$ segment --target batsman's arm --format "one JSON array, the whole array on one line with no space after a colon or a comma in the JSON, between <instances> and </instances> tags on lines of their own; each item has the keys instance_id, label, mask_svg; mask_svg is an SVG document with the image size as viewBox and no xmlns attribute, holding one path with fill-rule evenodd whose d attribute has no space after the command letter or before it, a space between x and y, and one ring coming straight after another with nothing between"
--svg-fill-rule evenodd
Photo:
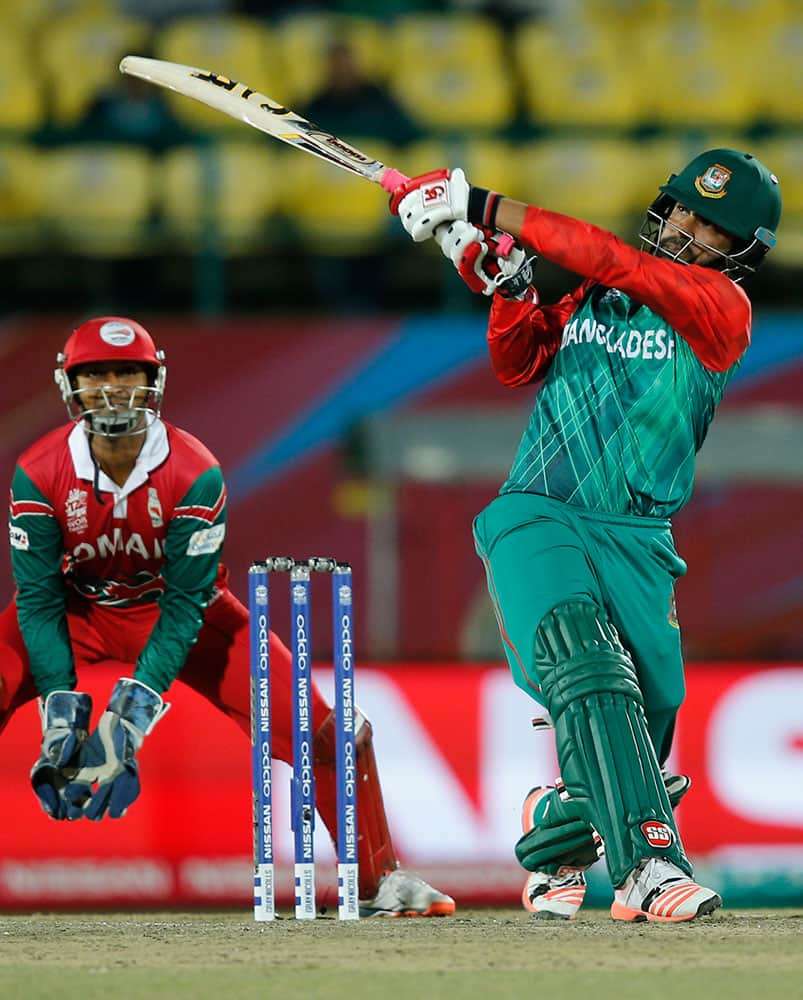
<instances>
[{"instance_id":1,"label":"batsman's arm","mask_svg":"<svg viewBox=\"0 0 803 1000\"><path fill-rule=\"evenodd\" d=\"M646 253L627 244L612 233L577 219L502 197L496 209L496 224L559 266L610 287L617 288L653 309L688 342L703 365L713 371L725 371L741 357L750 342L751 312L750 302L742 288L716 269L681 264Z\"/></svg>"},{"instance_id":2,"label":"batsman's arm","mask_svg":"<svg viewBox=\"0 0 803 1000\"><path fill-rule=\"evenodd\" d=\"M498 380L508 387L515 387L530 384L543 378L560 346L565 323L577 307L591 282L587 281L554 304L543 306L535 302L511 300L495 294L491 306L487 336L491 362Z\"/></svg>"},{"instance_id":3,"label":"batsman's arm","mask_svg":"<svg viewBox=\"0 0 803 1000\"><path fill-rule=\"evenodd\" d=\"M737 361L749 344L751 316L749 300L742 289L721 272L711 268L682 264L637 250L606 230L567 216L510 199L500 193L469 184L462 169L432 171L406 181L392 196L391 207L415 243L430 238L439 225L451 221L465 221L484 228L502 229L555 264L609 287L617 288L650 307L687 341L701 363L712 371L725 371Z\"/></svg>"}]
</instances>

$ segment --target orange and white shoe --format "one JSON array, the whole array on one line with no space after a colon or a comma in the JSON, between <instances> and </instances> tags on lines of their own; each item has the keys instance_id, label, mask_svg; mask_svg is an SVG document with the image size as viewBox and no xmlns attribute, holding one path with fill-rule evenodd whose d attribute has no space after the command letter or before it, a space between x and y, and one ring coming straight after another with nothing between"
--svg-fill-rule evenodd
<instances>
[{"instance_id":1,"label":"orange and white shoe","mask_svg":"<svg viewBox=\"0 0 803 1000\"><path fill-rule=\"evenodd\" d=\"M584 900L586 889L586 882L583 869L564 867L555 875L540 871L530 873L522 891L522 906L537 919L553 919L574 920ZM544 816L549 807L549 802L541 803L545 796L556 790L555 786L536 786L527 793L522 806L521 823L523 833L528 833L536 824L535 814L540 802Z\"/></svg>"},{"instance_id":2,"label":"orange and white shoe","mask_svg":"<svg viewBox=\"0 0 803 1000\"><path fill-rule=\"evenodd\" d=\"M574 920L585 898L586 886L584 871L580 869L562 868L556 876L541 872L533 872L529 876L522 892L522 904L537 919Z\"/></svg>"},{"instance_id":3,"label":"orange and white shoe","mask_svg":"<svg viewBox=\"0 0 803 1000\"><path fill-rule=\"evenodd\" d=\"M455 903L452 897L440 892L418 877L401 869L397 869L386 874L380 879L378 891L372 900L359 900L359 917L424 917L449 916L455 913Z\"/></svg>"},{"instance_id":4,"label":"orange and white shoe","mask_svg":"<svg viewBox=\"0 0 803 1000\"><path fill-rule=\"evenodd\" d=\"M714 891L698 884L673 864L661 858L650 858L643 861L628 877L623 886L615 891L611 914L614 920L633 922L650 921L668 923L688 921L709 914L722 905L721 897Z\"/></svg>"}]
</instances>

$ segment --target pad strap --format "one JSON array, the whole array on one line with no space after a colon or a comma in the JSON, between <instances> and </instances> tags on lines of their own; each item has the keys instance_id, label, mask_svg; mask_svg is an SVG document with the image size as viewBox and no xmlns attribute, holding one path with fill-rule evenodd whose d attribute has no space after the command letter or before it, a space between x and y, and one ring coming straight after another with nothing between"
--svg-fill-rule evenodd
<instances>
[{"instance_id":1,"label":"pad strap","mask_svg":"<svg viewBox=\"0 0 803 1000\"><path fill-rule=\"evenodd\" d=\"M546 793L540 801L536 814L533 818L535 825L519 839L515 846L516 857L523 868L532 872L536 871L554 875L563 867L587 868L600 857L600 846L594 831L582 817L581 811L573 800L562 798L557 787ZM675 809L691 785L691 781L687 776L664 773L663 777L671 807Z\"/></svg>"}]
</instances>

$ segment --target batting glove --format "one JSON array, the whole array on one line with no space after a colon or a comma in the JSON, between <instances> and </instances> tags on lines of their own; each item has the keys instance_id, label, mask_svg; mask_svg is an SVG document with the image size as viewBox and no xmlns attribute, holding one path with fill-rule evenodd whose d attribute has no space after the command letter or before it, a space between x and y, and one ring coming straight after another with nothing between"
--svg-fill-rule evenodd
<instances>
[{"instance_id":1,"label":"batting glove","mask_svg":"<svg viewBox=\"0 0 803 1000\"><path fill-rule=\"evenodd\" d=\"M30 773L32 787L44 811L56 820L75 819L82 815L82 806L85 800L83 788L72 783L78 768L79 751L87 737L92 707L91 696L85 693L70 691L53 691L43 700L38 700L43 732L40 756Z\"/></svg>"},{"instance_id":2,"label":"batting glove","mask_svg":"<svg viewBox=\"0 0 803 1000\"><path fill-rule=\"evenodd\" d=\"M515 246L506 257L495 258L498 268L498 272L494 278L495 289L504 298L522 301L528 300L537 304L538 296L536 289L532 286L535 255L528 257L522 248Z\"/></svg>"},{"instance_id":3,"label":"batting glove","mask_svg":"<svg viewBox=\"0 0 803 1000\"><path fill-rule=\"evenodd\" d=\"M101 717L97 727L82 746L79 759L80 769L74 779L74 785L81 783L92 793L84 808L84 816L98 822L106 813L111 818L121 818L139 795L140 786L136 756L146 736L170 707L159 694L141 682L130 678L121 678L115 685L107 708ZM96 781L97 788L90 790Z\"/></svg>"},{"instance_id":4,"label":"batting glove","mask_svg":"<svg viewBox=\"0 0 803 1000\"><path fill-rule=\"evenodd\" d=\"M488 256L489 248L484 232L467 222L455 221L449 224L443 223L435 230L434 239L439 243L443 255L452 262L461 277L472 292L487 295L494 294L494 281L482 268Z\"/></svg>"},{"instance_id":5,"label":"batting glove","mask_svg":"<svg viewBox=\"0 0 803 1000\"><path fill-rule=\"evenodd\" d=\"M490 251L488 233L469 223L456 221L449 224L444 223L435 230L434 238L439 244L443 253L454 265L461 277L472 292L489 296L498 291L503 297L523 300L528 297L533 301L537 301L535 290L531 287L532 281L534 256L528 259L523 249L514 245L505 257L499 256Z\"/></svg>"},{"instance_id":6,"label":"batting glove","mask_svg":"<svg viewBox=\"0 0 803 1000\"><path fill-rule=\"evenodd\" d=\"M439 170L409 179L393 192L390 202L390 212L398 215L405 229L415 242L421 242L432 237L438 226L444 222L459 221L469 222L492 231L495 227L496 212L501 196L496 193L469 185L461 168L453 170Z\"/></svg>"}]
</instances>

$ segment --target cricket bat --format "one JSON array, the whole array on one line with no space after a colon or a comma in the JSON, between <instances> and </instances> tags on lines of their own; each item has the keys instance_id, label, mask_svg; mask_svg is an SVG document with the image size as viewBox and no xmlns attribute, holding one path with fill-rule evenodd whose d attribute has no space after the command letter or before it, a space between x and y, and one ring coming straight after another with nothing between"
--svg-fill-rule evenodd
<instances>
[{"instance_id":1,"label":"cricket bat","mask_svg":"<svg viewBox=\"0 0 803 1000\"><path fill-rule=\"evenodd\" d=\"M298 149L311 154L365 179L378 184L387 192L392 192L408 179L403 173L382 163L267 96L238 81L211 71L177 63L127 54L120 62L120 71L173 91L205 104ZM507 233L492 240L492 251L497 256L508 256L514 241Z\"/></svg>"}]
</instances>

